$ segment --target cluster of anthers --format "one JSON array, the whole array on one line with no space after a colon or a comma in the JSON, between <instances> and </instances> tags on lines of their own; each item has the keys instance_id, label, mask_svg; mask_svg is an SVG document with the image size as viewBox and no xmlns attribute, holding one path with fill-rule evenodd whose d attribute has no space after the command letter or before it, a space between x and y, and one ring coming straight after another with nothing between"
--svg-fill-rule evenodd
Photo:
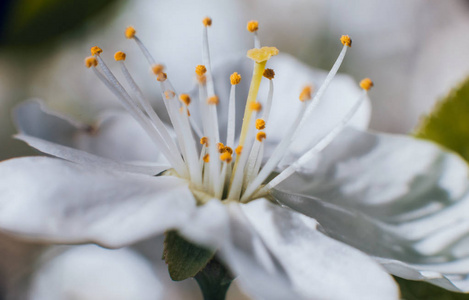
<instances>
[{"instance_id":1,"label":"cluster of anthers","mask_svg":"<svg viewBox=\"0 0 469 300\"><path fill-rule=\"evenodd\" d=\"M126 38L134 40L151 66L152 71L160 85L164 103L176 135L175 141L167 128L153 109L149 101L145 98L124 64L126 54L120 51L115 53L114 58L119 64L130 89L130 94L114 76L101 57L102 49L96 46L91 48L91 56L85 59L86 67L92 68L97 77L114 93L123 105L149 135L173 168L163 175L175 175L188 180L191 184L191 189L198 200L203 201L214 197L223 200L232 200L247 202L262 196L293 173L297 167L323 149L344 127L361 105L373 83L368 77L360 82L363 92L346 116L325 136L312 148L301 156L298 160L269 181L265 182L288 151L288 147L320 100L331 81L337 72L352 41L349 36L342 36L340 40L343 45L342 51L322 85L313 97L313 86L306 86L299 96L301 107L296 118L272 154L263 165L266 134L264 130L268 124L273 95L274 70L266 68L266 62L280 51L274 47L260 47L257 21L248 22L247 29L254 34L254 48L247 52L247 57L254 61L254 65L240 136L235 139L235 102L236 86L241 82L241 76L236 72L230 76L231 89L228 101L228 121L225 145L220 139L217 109L221 99L215 93L210 60L208 38L208 29L212 24L212 20L208 17L203 20L203 65L196 66L195 72L199 88L197 107L201 115L202 129L192 117L189 111L192 102L189 94L178 94L171 84L163 65L157 63L137 35L134 27L128 27L125 32ZM262 77L269 79L269 90L267 100L262 104L256 100Z\"/></svg>"}]
</instances>

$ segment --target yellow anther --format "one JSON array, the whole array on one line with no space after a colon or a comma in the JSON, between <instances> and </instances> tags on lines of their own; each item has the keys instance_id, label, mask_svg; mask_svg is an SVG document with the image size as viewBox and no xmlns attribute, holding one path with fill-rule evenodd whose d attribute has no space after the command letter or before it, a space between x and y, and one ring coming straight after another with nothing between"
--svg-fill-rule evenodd
<instances>
[{"instance_id":1,"label":"yellow anther","mask_svg":"<svg viewBox=\"0 0 469 300\"><path fill-rule=\"evenodd\" d=\"M261 131L257 133L256 138L259 142L263 142L261 141L264 140L266 137L266 133L262 131Z\"/></svg>"},{"instance_id":2,"label":"yellow anther","mask_svg":"<svg viewBox=\"0 0 469 300\"><path fill-rule=\"evenodd\" d=\"M164 81L167 79L167 74L163 72L160 72L157 76L157 81L163 82Z\"/></svg>"},{"instance_id":3,"label":"yellow anther","mask_svg":"<svg viewBox=\"0 0 469 300\"><path fill-rule=\"evenodd\" d=\"M191 99L189 95L187 94L180 94L179 98L186 106L190 106L189 105L191 101Z\"/></svg>"},{"instance_id":4,"label":"yellow anther","mask_svg":"<svg viewBox=\"0 0 469 300\"><path fill-rule=\"evenodd\" d=\"M235 72L231 74L230 79L231 85L236 85L240 83L241 79L241 75L236 72Z\"/></svg>"},{"instance_id":5,"label":"yellow anther","mask_svg":"<svg viewBox=\"0 0 469 300\"><path fill-rule=\"evenodd\" d=\"M365 90L367 91L371 89L374 85L374 84L371 80L370 78L367 78L363 79L360 83L360 87Z\"/></svg>"},{"instance_id":6,"label":"yellow anther","mask_svg":"<svg viewBox=\"0 0 469 300\"><path fill-rule=\"evenodd\" d=\"M257 130L261 130L265 129L265 121L262 119L258 119L257 118L256 123L255 125Z\"/></svg>"},{"instance_id":7,"label":"yellow anther","mask_svg":"<svg viewBox=\"0 0 469 300\"><path fill-rule=\"evenodd\" d=\"M347 35L342 35L344 36L341 36L340 40L342 44L347 46L351 48L352 42L351 38Z\"/></svg>"},{"instance_id":8,"label":"yellow anther","mask_svg":"<svg viewBox=\"0 0 469 300\"><path fill-rule=\"evenodd\" d=\"M220 153L223 153L223 151L225 147L226 146L222 143L220 141L217 145L217 148Z\"/></svg>"},{"instance_id":9,"label":"yellow anther","mask_svg":"<svg viewBox=\"0 0 469 300\"><path fill-rule=\"evenodd\" d=\"M175 92L171 90L166 90L164 93L166 99L171 99L175 97Z\"/></svg>"},{"instance_id":10,"label":"yellow anther","mask_svg":"<svg viewBox=\"0 0 469 300\"><path fill-rule=\"evenodd\" d=\"M218 96L212 96L207 99L207 104L216 105L219 103L219 99Z\"/></svg>"},{"instance_id":11,"label":"yellow anther","mask_svg":"<svg viewBox=\"0 0 469 300\"><path fill-rule=\"evenodd\" d=\"M91 55L95 56L93 55L98 55L104 51L99 47L97 46L94 46L90 48Z\"/></svg>"},{"instance_id":12,"label":"yellow anther","mask_svg":"<svg viewBox=\"0 0 469 300\"><path fill-rule=\"evenodd\" d=\"M299 96L299 100L303 102L306 101L310 100L312 98L313 86L311 85L309 85L304 87Z\"/></svg>"},{"instance_id":13,"label":"yellow anther","mask_svg":"<svg viewBox=\"0 0 469 300\"><path fill-rule=\"evenodd\" d=\"M255 48L248 50L247 55L247 57L259 63L269 60L271 57L276 55L280 52L279 51L276 47L264 47L260 48Z\"/></svg>"},{"instance_id":14,"label":"yellow anther","mask_svg":"<svg viewBox=\"0 0 469 300\"><path fill-rule=\"evenodd\" d=\"M252 111L256 111L259 112L262 108L262 107L261 103L257 102L254 102L250 103L249 107Z\"/></svg>"},{"instance_id":15,"label":"yellow anther","mask_svg":"<svg viewBox=\"0 0 469 300\"><path fill-rule=\"evenodd\" d=\"M239 145L235 150L235 152L238 156L241 155L243 148L243 146Z\"/></svg>"},{"instance_id":16,"label":"yellow anther","mask_svg":"<svg viewBox=\"0 0 469 300\"><path fill-rule=\"evenodd\" d=\"M229 152L225 152L220 155L220 160L225 161L223 162L230 163L232 160L232 156Z\"/></svg>"},{"instance_id":17,"label":"yellow anther","mask_svg":"<svg viewBox=\"0 0 469 300\"><path fill-rule=\"evenodd\" d=\"M195 69L195 73L199 76L203 76L206 72L207 70L205 66L203 65L197 65Z\"/></svg>"},{"instance_id":18,"label":"yellow anther","mask_svg":"<svg viewBox=\"0 0 469 300\"><path fill-rule=\"evenodd\" d=\"M232 156L233 151L231 147L226 146L223 148L223 152L227 152L231 154Z\"/></svg>"},{"instance_id":19,"label":"yellow anther","mask_svg":"<svg viewBox=\"0 0 469 300\"><path fill-rule=\"evenodd\" d=\"M126 59L126 54L124 52L120 51L119 51L115 53L114 58L117 61L122 61Z\"/></svg>"},{"instance_id":20,"label":"yellow anther","mask_svg":"<svg viewBox=\"0 0 469 300\"><path fill-rule=\"evenodd\" d=\"M125 31L125 36L127 39L131 39L135 37L136 31L133 26L128 26Z\"/></svg>"},{"instance_id":21,"label":"yellow anther","mask_svg":"<svg viewBox=\"0 0 469 300\"><path fill-rule=\"evenodd\" d=\"M212 19L209 17L205 17L202 22L204 23L202 24L206 27L208 27L212 25Z\"/></svg>"},{"instance_id":22,"label":"yellow anther","mask_svg":"<svg viewBox=\"0 0 469 300\"><path fill-rule=\"evenodd\" d=\"M207 154L203 157L204 162L207 163L210 161L210 156L211 155Z\"/></svg>"},{"instance_id":23,"label":"yellow anther","mask_svg":"<svg viewBox=\"0 0 469 300\"><path fill-rule=\"evenodd\" d=\"M209 145L209 141L208 137L202 137L200 140L200 144L204 145L206 147L210 146Z\"/></svg>"},{"instance_id":24,"label":"yellow anther","mask_svg":"<svg viewBox=\"0 0 469 300\"><path fill-rule=\"evenodd\" d=\"M156 65L152 65L151 68L152 72L156 75L158 75L164 71L164 66L160 64L154 64Z\"/></svg>"},{"instance_id":25,"label":"yellow anther","mask_svg":"<svg viewBox=\"0 0 469 300\"><path fill-rule=\"evenodd\" d=\"M265 69L263 73L263 76L268 79L271 80L274 78L275 74L274 70L272 69Z\"/></svg>"},{"instance_id":26,"label":"yellow anther","mask_svg":"<svg viewBox=\"0 0 469 300\"><path fill-rule=\"evenodd\" d=\"M251 32L254 32L258 30L258 21L252 20L247 23L247 30Z\"/></svg>"},{"instance_id":27,"label":"yellow anther","mask_svg":"<svg viewBox=\"0 0 469 300\"><path fill-rule=\"evenodd\" d=\"M92 67L96 67L98 64L98 62L96 58L92 56L88 57L86 57L85 60L85 66L88 68Z\"/></svg>"}]
</instances>

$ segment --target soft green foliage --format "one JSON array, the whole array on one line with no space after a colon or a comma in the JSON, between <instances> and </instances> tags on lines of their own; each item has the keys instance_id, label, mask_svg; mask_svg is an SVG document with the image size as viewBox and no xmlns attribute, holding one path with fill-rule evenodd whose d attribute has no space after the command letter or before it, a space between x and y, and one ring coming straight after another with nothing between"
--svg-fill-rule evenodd
<instances>
[{"instance_id":1,"label":"soft green foliage","mask_svg":"<svg viewBox=\"0 0 469 300\"><path fill-rule=\"evenodd\" d=\"M423 299L430 300L469 300L469 294L457 293L451 292L447 290L428 283L415 281L405 280L405 279L394 277L400 287L401 293L401 298L407 300L419 300Z\"/></svg>"},{"instance_id":2,"label":"soft green foliage","mask_svg":"<svg viewBox=\"0 0 469 300\"><path fill-rule=\"evenodd\" d=\"M3 10L0 22L0 44L17 45L29 45L43 42L49 39L57 36L86 22L87 18L101 11L112 3L117 2L117 0L76 0L72 1L62 0L5 0L4 4L0 6Z\"/></svg>"},{"instance_id":3,"label":"soft green foliage","mask_svg":"<svg viewBox=\"0 0 469 300\"><path fill-rule=\"evenodd\" d=\"M430 140L435 142L451 150L456 152L469 162L469 77L462 84L452 90L445 98L440 101L429 115L423 118L414 135L419 138Z\"/></svg>"},{"instance_id":4,"label":"soft green foliage","mask_svg":"<svg viewBox=\"0 0 469 300\"><path fill-rule=\"evenodd\" d=\"M194 276L202 270L212 258L214 256L214 252L197 246L187 241L183 238L175 231L168 231L165 235L163 258L168 266L168 270L171 278L176 281L180 281Z\"/></svg>"}]
</instances>

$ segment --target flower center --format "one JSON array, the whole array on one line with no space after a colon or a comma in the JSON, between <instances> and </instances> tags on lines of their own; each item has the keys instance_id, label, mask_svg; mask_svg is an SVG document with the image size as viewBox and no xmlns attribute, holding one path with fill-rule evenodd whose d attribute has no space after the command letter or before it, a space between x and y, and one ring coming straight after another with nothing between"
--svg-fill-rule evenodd
<instances>
[{"instance_id":1,"label":"flower center","mask_svg":"<svg viewBox=\"0 0 469 300\"><path fill-rule=\"evenodd\" d=\"M280 52L274 47L260 47L257 21L250 21L247 26L248 31L254 34L254 48L247 52L247 56L254 61L253 72L239 137L235 138L235 110L236 88L241 80L241 75L236 72L230 76L231 88L227 101L215 94L211 65L208 38L208 29L212 24L211 18L204 18L203 23L203 53L204 65L197 65L195 70L199 91L199 100L194 103L188 94L178 94L173 87L162 65L157 63L137 35L134 27L128 27L125 32L126 38L134 40L142 51L159 83L165 106L176 136L175 140L136 84L125 65L126 54L120 51L115 53L114 58L119 64L130 89L130 93L122 86L107 66L101 56L102 50L96 46L91 49L91 57L86 58L85 65L92 70L116 96L153 140L173 168L163 174L177 176L190 181L192 191L201 204L214 197L224 201L230 200L246 202L266 195L269 189L275 186L294 172L299 166L325 147L343 128L358 109L366 96L366 92L372 85L371 79L362 80L361 87L365 90L349 112L339 124L317 144L303 155L293 164L281 172L269 182L266 181L287 152L290 144L297 137L299 130L314 110L337 71L351 42L349 36L342 36L341 40L343 47L336 62L320 88L312 100L313 88L310 84L304 88L299 95L301 106L289 129L263 166L266 135L264 129L269 126L269 117L272 104L275 71L266 67L268 60ZM222 103L228 105L228 115L225 144L220 140L218 107ZM262 104L256 99L263 76L269 81L269 90L266 102ZM189 107L200 110L201 124L192 118Z\"/></svg>"}]
</instances>

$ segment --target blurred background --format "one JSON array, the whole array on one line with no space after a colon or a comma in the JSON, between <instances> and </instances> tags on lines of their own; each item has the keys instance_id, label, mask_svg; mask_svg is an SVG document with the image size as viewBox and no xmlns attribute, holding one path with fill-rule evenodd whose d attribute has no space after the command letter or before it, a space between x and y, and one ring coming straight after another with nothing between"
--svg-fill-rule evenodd
<instances>
[{"instance_id":1,"label":"blurred background","mask_svg":"<svg viewBox=\"0 0 469 300\"><path fill-rule=\"evenodd\" d=\"M36 153L11 137L15 132L10 113L14 105L29 98L41 98L55 109L71 115L82 121L91 121L102 109L119 106L112 96L83 65L83 58L89 55L89 48L97 44L104 49L103 57L110 61L115 51L121 50L128 53L129 66L146 94L158 97L158 90L151 79L147 65L134 45L125 39L123 33L127 25L133 25L154 56L166 66L176 88L182 92L188 91L193 83L192 74L194 66L201 63L201 19L207 15L212 17L213 25L210 34L211 48L214 59L235 53L243 53L252 46L252 37L245 29L246 22L254 18L260 22L259 36L263 45L276 46L280 51L289 53L313 67L330 69L339 51L338 38L343 34L351 35L353 44L340 71L351 75L358 81L364 77L372 77L376 87L371 91L372 109L371 129L394 133L410 133L417 124L420 116L429 111L436 101L469 75L469 0L442 1L438 0L294 0L286 1L274 0L208 1L178 0L170 1L146 0L0 0L0 160ZM21 299L30 285L33 270L40 270L45 247L0 235L0 299Z\"/></svg>"}]
</instances>

